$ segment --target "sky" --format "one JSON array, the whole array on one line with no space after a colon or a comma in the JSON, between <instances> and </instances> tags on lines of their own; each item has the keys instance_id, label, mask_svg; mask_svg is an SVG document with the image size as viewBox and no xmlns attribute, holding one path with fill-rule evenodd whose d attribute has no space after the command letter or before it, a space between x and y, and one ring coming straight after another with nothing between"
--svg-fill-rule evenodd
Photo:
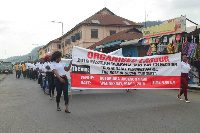
<instances>
[{"instance_id":1,"label":"sky","mask_svg":"<svg viewBox=\"0 0 200 133\"><path fill-rule=\"evenodd\" d=\"M61 23L54 23L50 21L63 22L63 29L65 33L72 29L76 25L91 16L105 7L111 11L118 16L125 18L134 22L145 22L145 10L147 15L146 20L153 21L160 20L162 21L178 17L185 14L187 18L193 21L198 24L200 24L200 10L199 6L200 4L200 0L75 0L10 0L1 0L0 17L0 59L5 59L12 56L24 55L29 53L35 47L48 44L52 40L56 39L62 35L62 27ZM194 26L190 23L185 23L189 26Z\"/></svg>"}]
</instances>

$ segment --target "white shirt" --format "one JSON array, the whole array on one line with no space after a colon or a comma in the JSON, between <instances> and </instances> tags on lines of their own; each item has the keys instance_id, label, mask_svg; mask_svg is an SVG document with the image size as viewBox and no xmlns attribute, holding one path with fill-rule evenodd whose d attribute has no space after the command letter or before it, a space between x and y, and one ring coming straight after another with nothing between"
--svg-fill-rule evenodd
<instances>
[{"instance_id":1,"label":"white shirt","mask_svg":"<svg viewBox=\"0 0 200 133\"><path fill-rule=\"evenodd\" d=\"M190 73L188 72L192 69L191 68L189 64L182 61L181 64L181 73Z\"/></svg>"},{"instance_id":2,"label":"white shirt","mask_svg":"<svg viewBox=\"0 0 200 133\"><path fill-rule=\"evenodd\" d=\"M26 69L29 69L29 63L25 63Z\"/></svg>"},{"instance_id":3,"label":"white shirt","mask_svg":"<svg viewBox=\"0 0 200 133\"><path fill-rule=\"evenodd\" d=\"M46 72L52 72L53 71L52 67L52 63L50 62L45 62L44 65L45 68L46 70ZM49 66L51 68L49 70L47 69L46 68L46 66Z\"/></svg>"},{"instance_id":4,"label":"white shirt","mask_svg":"<svg viewBox=\"0 0 200 133\"><path fill-rule=\"evenodd\" d=\"M56 63L57 62L53 63L52 64L52 69L58 70L57 71L60 76L66 75L66 71L64 70L65 64L61 63L63 62Z\"/></svg>"},{"instance_id":5,"label":"white shirt","mask_svg":"<svg viewBox=\"0 0 200 133\"><path fill-rule=\"evenodd\" d=\"M42 64L39 69L42 71L46 72L46 67L45 69L44 64ZM44 76L46 76L46 73L40 73Z\"/></svg>"}]
</instances>

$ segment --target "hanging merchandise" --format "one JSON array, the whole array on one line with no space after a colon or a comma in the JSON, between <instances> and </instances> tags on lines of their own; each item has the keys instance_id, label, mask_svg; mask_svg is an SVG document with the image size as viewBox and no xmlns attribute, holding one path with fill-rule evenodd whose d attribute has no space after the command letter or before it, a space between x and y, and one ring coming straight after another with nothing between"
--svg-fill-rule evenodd
<instances>
[{"instance_id":1,"label":"hanging merchandise","mask_svg":"<svg viewBox=\"0 0 200 133\"><path fill-rule=\"evenodd\" d=\"M191 44L190 42L189 48L187 53L187 57L191 57L190 56L195 45L193 42Z\"/></svg>"},{"instance_id":2,"label":"hanging merchandise","mask_svg":"<svg viewBox=\"0 0 200 133\"><path fill-rule=\"evenodd\" d=\"M198 45L198 50L197 55L198 53L198 59L200 59L200 45Z\"/></svg>"},{"instance_id":3,"label":"hanging merchandise","mask_svg":"<svg viewBox=\"0 0 200 133\"><path fill-rule=\"evenodd\" d=\"M152 38L152 43L156 43L156 38Z\"/></svg>"},{"instance_id":4,"label":"hanging merchandise","mask_svg":"<svg viewBox=\"0 0 200 133\"><path fill-rule=\"evenodd\" d=\"M196 48L197 45L194 43L194 46L190 55L190 58L193 58L194 56L194 55Z\"/></svg>"},{"instance_id":5,"label":"hanging merchandise","mask_svg":"<svg viewBox=\"0 0 200 133\"><path fill-rule=\"evenodd\" d=\"M171 37L169 37L169 43L172 43L173 42L173 38Z\"/></svg>"},{"instance_id":6,"label":"hanging merchandise","mask_svg":"<svg viewBox=\"0 0 200 133\"><path fill-rule=\"evenodd\" d=\"M162 53L163 55L165 48L166 50L167 45L162 44L158 44L157 47L157 54L161 55Z\"/></svg>"},{"instance_id":7,"label":"hanging merchandise","mask_svg":"<svg viewBox=\"0 0 200 133\"><path fill-rule=\"evenodd\" d=\"M176 35L176 40L179 41L181 40L181 35L179 34Z\"/></svg>"},{"instance_id":8,"label":"hanging merchandise","mask_svg":"<svg viewBox=\"0 0 200 133\"><path fill-rule=\"evenodd\" d=\"M168 40L167 36L164 36L163 38L163 42L168 42Z\"/></svg>"},{"instance_id":9,"label":"hanging merchandise","mask_svg":"<svg viewBox=\"0 0 200 133\"><path fill-rule=\"evenodd\" d=\"M199 44L200 42L200 33L199 35Z\"/></svg>"},{"instance_id":10,"label":"hanging merchandise","mask_svg":"<svg viewBox=\"0 0 200 133\"><path fill-rule=\"evenodd\" d=\"M152 47L150 45L147 53L148 56L151 56L152 54Z\"/></svg>"},{"instance_id":11,"label":"hanging merchandise","mask_svg":"<svg viewBox=\"0 0 200 133\"><path fill-rule=\"evenodd\" d=\"M156 43L159 43L159 38L156 38Z\"/></svg>"},{"instance_id":12,"label":"hanging merchandise","mask_svg":"<svg viewBox=\"0 0 200 133\"><path fill-rule=\"evenodd\" d=\"M168 42L167 49L167 53L173 53L171 44L169 43Z\"/></svg>"},{"instance_id":13,"label":"hanging merchandise","mask_svg":"<svg viewBox=\"0 0 200 133\"><path fill-rule=\"evenodd\" d=\"M196 48L195 49L193 58L198 58L197 53L198 55L198 44L196 44Z\"/></svg>"},{"instance_id":14,"label":"hanging merchandise","mask_svg":"<svg viewBox=\"0 0 200 133\"><path fill-rule=\"evenodd\" d=\"M174 43L173 47L174 49L174 53L178 53L179 51L179 43Z\"/></svg>"},{"instance_id":15,"label":"hanging merchandise","mask_svg":"<svg viewBox=\"0 0 200 133\"><path fill-rule=\"evenodd\" d=\"M152 52L154 56L156 53L156 46L157 45L153 44L151 46L152 48Z\"/></svg>"},{"instance_id":16,"label":"hanging merchandise","mask_svg":"<svg viewBox=\"0 0 200 133\"><path fill-rule=\"evenodd\" d=\"M187 54L188 52L189 47L187 47L191 44L190 43L186 41L183 45L183 51L182 52Z\"/></svg>"}]
</instances>

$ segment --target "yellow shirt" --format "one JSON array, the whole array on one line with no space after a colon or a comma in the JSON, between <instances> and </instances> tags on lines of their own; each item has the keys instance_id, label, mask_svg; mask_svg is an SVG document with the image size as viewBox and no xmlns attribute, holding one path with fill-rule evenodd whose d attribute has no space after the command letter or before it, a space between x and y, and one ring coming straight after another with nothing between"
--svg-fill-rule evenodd
<instances>
[{"instance_id":1,"label":"yellow shirt","mask_svg":"<svg viewBox=\"0 0 200 133\"><path fill-rule=\"evenodd\" d=\"M17 64L14 66L16 71L19 71L19 65Z\"/></svg>"},{"instance_id":2,"label":"yellow shirt","mask_svg":"<svg viewBox=\"0 0 200 133\"><path fill-rule=\"evenodd\" d=\"M26 67L25 64L22 64L22 70L25 71L26 71Z\"/></svg>"}]
</instances>

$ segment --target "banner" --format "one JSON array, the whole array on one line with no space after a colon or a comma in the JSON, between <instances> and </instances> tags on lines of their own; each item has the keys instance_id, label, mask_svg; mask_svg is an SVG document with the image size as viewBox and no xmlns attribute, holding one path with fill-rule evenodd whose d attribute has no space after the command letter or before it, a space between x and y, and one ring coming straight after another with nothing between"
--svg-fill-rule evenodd
<instances>
[{"instance_id":1,"label":"banner","mask_svg":"<svg viewBox=\"0 0 200 133\"><path fill-rule=\"evenodd\" d=\"M143 38L146 38L158 36L170 34L180 33L185 31L186 29L186 17L182 16L183 17L179 17L174 19L168 20L163 22L162 24L146 28L143 29Z\"/></svg>"},{"instance_id":2,"label":"banner","mask_svg":"<svg viewBox=\"0 0 200 133\"><path fill-rule=\"evenodd\" d=\"M76 88L99 89L157 89L180 89L181 63L181 53L172 54L168 55L160 55L141 57L124 57L112 55L107 54L78 47L74 46L72 55L73 59L72 64L72 71L71 75L72 81L72 88Z\"/></svg>"}]
</instances>

